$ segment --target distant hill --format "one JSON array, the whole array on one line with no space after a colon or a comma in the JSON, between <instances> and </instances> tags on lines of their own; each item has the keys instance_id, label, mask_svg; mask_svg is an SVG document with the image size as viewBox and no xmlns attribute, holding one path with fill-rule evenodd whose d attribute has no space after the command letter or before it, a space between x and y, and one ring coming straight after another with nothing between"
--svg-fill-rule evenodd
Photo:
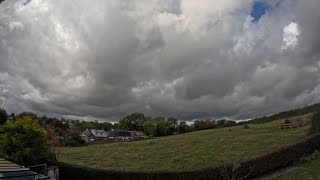
<instances>
[{"instance_id":1,"label":"distant hill","mask_svg":"<svg viewBox=\"0 0 320 180\"><path fill-rule=\"evenodd\" d=\"M292 117L306 114L310 113L314 113L315 112L320 111L320 103L312 105L308 106L307 106L303 108L292 110L287 111L278 113L267 117L256 118L250 121L250 123L256 124L268 122L280 119L288 118Z\"/></svg>"}]
</instances>

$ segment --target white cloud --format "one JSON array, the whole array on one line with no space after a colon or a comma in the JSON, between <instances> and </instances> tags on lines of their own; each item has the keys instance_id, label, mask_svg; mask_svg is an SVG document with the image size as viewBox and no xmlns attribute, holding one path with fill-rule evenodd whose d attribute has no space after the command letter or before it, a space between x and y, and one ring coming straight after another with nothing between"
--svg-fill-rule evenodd
<instances>
[{"instance_id":1,"label":"white cloud","mask_svg":"<svg viewBox=\"0 0 320 180\"><path fill-rule=\"evenodd\" d=\"M250 12L253 0L200 0L122 0L69 1L59 0L52 1L40 0L33 0L26 4L24 0L7 0L0 5L0 104L11 112L31 111L68 117L86 117L110 120L116 120L120 117L131 112L140 111L150 115L173 116L183 119L193 119L197 117L223 117L246 118L267 114L315 102L318 93L319 75L317 66L320 57L317 19L320 15L317 10L318 0L298 1L283 0L280 4L278 0L272 1L273 8L256 23L251 22ZM283 51L286 49L295 51Z\"/></svg>"},{"instance_id":2,"label":"white cloud","mask_svg":"<svg viewBox=\"0 0 320 180\"><path fill-rule=\"evenodd\" d=\"M288 49L294 49L298 44L298 37L300 34L300 32L298 24L294 22L291 22L290 24L284 27L283 34L283 43L281 49L285 50Z\"/></svg>"}]
</instances>

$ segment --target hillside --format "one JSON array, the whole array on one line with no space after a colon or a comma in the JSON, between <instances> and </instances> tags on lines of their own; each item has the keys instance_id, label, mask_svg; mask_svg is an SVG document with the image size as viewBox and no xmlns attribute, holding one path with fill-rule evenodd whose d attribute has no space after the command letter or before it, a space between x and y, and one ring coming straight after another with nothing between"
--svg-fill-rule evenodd
<instances>
[{"instance_id":1,"label":"hillside","mask_svg":"<svg viewBox=\"0 0 320 180\"><path fill-rule=\"evenodd\" d=\"M59 153L58 161L67 163L95 168L132 171L175 170L182 170L197 169L212 166L216 166L240 160L245 160L267 154L287 145L297 142L305 137L305 131L308 127L308 125L301 128L284 130L280 130L279 126L283 121L283 119L261 124L250 125L250 129L245 129L241 126L226 128L201 131L154 139L145 141L124 143L108 144L91 145L83 147L65 148L59 148ZM302 119L308 124L311 113L307 115L299 116L290 118L291 120Z\"/></svg>"},{"instance_id":2,"label":"hillside","mask_svg":"<svg viewBox=\"0 0 320 180\"><path fill-rule=\"evenodd\" d=\"M293 117L307 114L312 113L319 111L320 111L320 103L312 105L297 109L282 112L266 117L256 118L250 121L250 123L256 124L268 122L281 119Z\"/></svg>"}]
</instances>

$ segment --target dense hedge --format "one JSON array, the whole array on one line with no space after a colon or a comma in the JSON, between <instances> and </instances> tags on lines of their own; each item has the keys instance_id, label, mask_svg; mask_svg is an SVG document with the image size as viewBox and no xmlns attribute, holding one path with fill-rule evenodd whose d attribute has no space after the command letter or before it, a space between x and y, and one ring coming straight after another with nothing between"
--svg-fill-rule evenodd
<instances>
[{"instance_id":1,"label":"dense hedge","mask_svg":"<svg viewBox=\"0 0 320 180\"><path fill-rule=\"evenodd\" d=\"M215 180L226 179L222 176L221 171L225 166L215 167L210 167L205 169L186 172L150 172L152 173L144 172L126 172L106 170L102 170L91 168L76 166L63 163L60 163L60 178L63 180L73 179L82 180L94 179L97 180L116 180L120 179L129 180L195 180L204 180L215 179ZM269 173L281 168L286 167L292 165L296 162L301 158L312 153L317 149L320 149L320 135L315 135L311 137L293 145L286 147L280 149L271 154L244 162L243 161L238 169L238 177L242 177L248 174L251 167L254 167L253 171L244 179L249 179ZM227 165L228 172L231 172L232 165Z\"/></svg>"}]
</instances>

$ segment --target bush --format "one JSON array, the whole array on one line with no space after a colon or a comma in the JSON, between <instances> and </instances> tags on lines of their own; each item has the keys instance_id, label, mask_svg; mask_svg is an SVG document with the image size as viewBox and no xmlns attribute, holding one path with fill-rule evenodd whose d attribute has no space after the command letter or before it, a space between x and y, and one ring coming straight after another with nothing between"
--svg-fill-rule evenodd
<instances>
[{"instance_id":1,"label":"bush","mask_svg":"<svg viewBox=\"0 0 320 180\"><path fill-rule=\"evenodd\" d=\"M244 129L249 129L251 127L247 124L245 124L244 127Z\"/></svg>"},{"instance_id":2,"label":"bush","mask_svg":"<svg viewBox=\"0 0 320 180\"><path fill-rule=\"evenodd\" d=\"M55 155L51 152L49 143L47 135L44 129L41 128L37 120L27 116L19 118L14 122L9 121L4 125L0 127L0 154L1 154L16 163L26 166L45 163L52 162L56 161Z\"/></svg>"},{"instance_id":3,"label":"bush","mask_svg":"<svg viewBox=\"0 0 320 180\"><path fill-rule=\"evenodd\" d=\"M7 121L8 115L6 111L6 110L0 108L0 125L6 124L4 123Z\"/></svg>"},{"instance_id":4,"label":"bush","mask_svg":"<svg viewBox=\"0 0 320 180\"><path fill-rule=\"evenodd\" d=\"M291 124L292 123L291 120L287 119L284 121L284 124Z\"/></svg>"},{"instance_id":5,"label":"bush","mask_svg":"<svg viewBox=\"0 0 320 180\"><path fill-rule=\"evenodd\" d=\"M85 145L85 141L82 139L81 138L78 134L73 133L69 135L65 138L64 142L64 146L69 147L77 147Z\"/></svg>"}]
</instances>

